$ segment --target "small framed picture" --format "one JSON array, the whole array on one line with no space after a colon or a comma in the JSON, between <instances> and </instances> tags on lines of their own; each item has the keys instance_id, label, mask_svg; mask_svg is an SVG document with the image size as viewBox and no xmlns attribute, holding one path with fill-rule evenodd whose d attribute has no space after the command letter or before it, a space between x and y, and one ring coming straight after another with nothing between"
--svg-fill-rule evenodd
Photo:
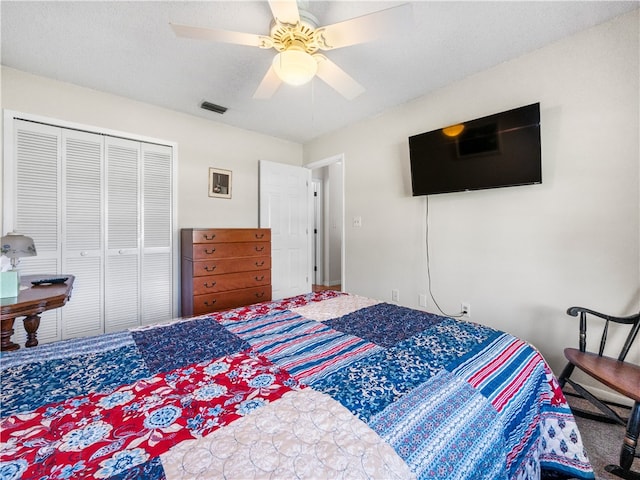
<instances>
[{"instance_id":1,"label":"small framed picture","mask_svg":"<svg viewBox=\"0 0 640 480\"><path fill-rule=\"evenodd\" d=\"M227 198L231 199L232 176L232 172L229 170L214 168L209 168L209 197Z\"/></svg>"}]
</instances>

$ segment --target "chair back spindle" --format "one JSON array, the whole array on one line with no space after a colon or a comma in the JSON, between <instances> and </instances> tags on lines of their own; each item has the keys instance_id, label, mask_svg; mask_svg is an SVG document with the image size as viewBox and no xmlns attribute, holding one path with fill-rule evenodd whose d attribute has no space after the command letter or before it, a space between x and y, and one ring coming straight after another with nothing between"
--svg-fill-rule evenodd
<instances>
[{"instance_id":1,"label":"chair back spindle","mask_svg":"<svg viewBox=\"0 0 640 480\"><path fill-rule=\"evenodd\" d=\"M603 355L606 342L608 333L609 323L609 319L606 319L601 338L600 343L599 352L599 356Z\"/></svg>"},{"instance_id":2,"label":"chair back spindle","mask_svg":"<svg viewBox=\"0 0 640 480\"><path fill-rule=\"evenodd\" d=\"M579 337L579 349L582 353L586 351L586 333L587 327L586 312L582 311L580 313L580 322L579 326L580 330Z\"/></svg>"},{"instance_id":3,"label":"chair back spindle","mask_svg":"<svg viewBox=\"0 0 640 480\"><path fill-rule=\"evenodd\" d=\"M637 316L636 314L636 319L628 336L624 344L620 354L618 358L619 361L625 361L627 355L632 345L640 330L640 322L639 320L640 316L639 312Z\"/></svg>"}]
</instances>

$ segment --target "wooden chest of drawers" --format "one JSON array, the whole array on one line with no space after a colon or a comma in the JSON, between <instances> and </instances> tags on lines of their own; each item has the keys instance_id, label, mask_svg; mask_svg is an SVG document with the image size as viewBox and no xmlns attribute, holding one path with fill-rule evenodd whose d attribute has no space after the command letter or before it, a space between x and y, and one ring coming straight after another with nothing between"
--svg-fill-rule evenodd
<instances>
[{"instance_id":1,"label":"wooden chest of drawers","mask_svg":"<svg viewBox=\"0 0 640 480\"><path fill-rule=\"evenodd\" d=\"M181 229L181 268L182 316L191 316L271 300L271 229Z\"/></svg>"}]
</instances>

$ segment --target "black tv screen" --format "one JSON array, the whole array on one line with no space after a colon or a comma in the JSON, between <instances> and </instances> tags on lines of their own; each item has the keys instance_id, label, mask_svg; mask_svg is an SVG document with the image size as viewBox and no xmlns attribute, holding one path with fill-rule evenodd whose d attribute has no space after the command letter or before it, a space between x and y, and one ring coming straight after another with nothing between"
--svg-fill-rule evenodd
<instances>
[{"instance_id":1,"label":"black tv screen","mask_svg":"<svg viewBox=\"0 0 640 480\"><path fill-rule=\"evenodd\" d=\"M539 102L507 111L409 137L409 142L412 190L414 196L542 183L540 128L540 113Z\"/></svg>"}]
</instances>

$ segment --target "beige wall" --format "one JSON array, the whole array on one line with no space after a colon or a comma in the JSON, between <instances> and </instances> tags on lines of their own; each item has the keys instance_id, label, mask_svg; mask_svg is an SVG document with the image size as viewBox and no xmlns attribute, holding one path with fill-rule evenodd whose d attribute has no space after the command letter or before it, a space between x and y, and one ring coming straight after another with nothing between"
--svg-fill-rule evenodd
<instances>
[{"instance_id":1,"label":"beige wall","mask_svg":"<svg viewBox=\"0 0 640 480\"><path fill-rule=\"evenodd\" d=\"M302 163L302 146L295 143L248 131L124 98L25 73L11 68L1 67L1 108L92 126L175 142L178 146L178 227L254 227L258 225L258 160L266 160L297 165ZM233 171L232 199L208 198L208 167L227 169Z\"/></svg>"},{"instance_id":2,"label":"beige wall","mask_svg":"<svg viewBox=\"0 0 640 480\"><path fill-rule=\"evenodd\" d=\"M637 312L640 303L639 74L639 10L473 76L376 117L305 144L305 163L341 153L345 153L346 290L390 301L392 289L400 289L400 303L417 308L419 295L427 292L425 241L426 197L411 197L407 137L419 133L535 102L541 102L543 185L429 196L429 217L432 289L438 303L447 313L459 313L461 301L471 303L472 320L514 333L537 345L557 373L564 363L562 348L577 344L577 321L563 312L571 305L584 305L616 314ZM352 218L362 216L362 228L352 227ZM640 350L631 354L640 364ZM429 299L428 310L435 311L434 303Z\"/></svg>"}]
</instances>

